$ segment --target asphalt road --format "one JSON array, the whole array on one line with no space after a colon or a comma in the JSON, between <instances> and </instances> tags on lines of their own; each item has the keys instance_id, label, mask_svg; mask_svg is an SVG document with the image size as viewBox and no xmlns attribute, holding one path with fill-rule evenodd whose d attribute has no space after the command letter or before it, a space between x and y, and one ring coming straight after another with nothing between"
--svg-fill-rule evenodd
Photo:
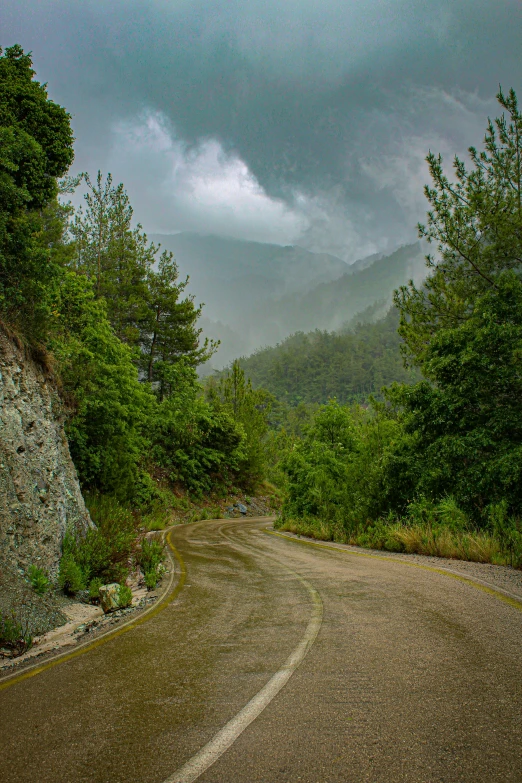
<instances>
[{"instance_id":1,"label":"asphalt road","mask_svg":"<svg viewBox=\"0 0 522 783\"><path fill-rule=\"evenodd\" d=\"M276 783L283 781L314 783L392 783L406 781L417 783L483 783L522 781L522 611L464 582L396 560L383 560L326 550L265 534L266 520L221 520L174 528L172 540L187 566L186 582L178 597L156 616L130 632L0 692L0 783L187 783Z\"/></svg>"}]
</instances>

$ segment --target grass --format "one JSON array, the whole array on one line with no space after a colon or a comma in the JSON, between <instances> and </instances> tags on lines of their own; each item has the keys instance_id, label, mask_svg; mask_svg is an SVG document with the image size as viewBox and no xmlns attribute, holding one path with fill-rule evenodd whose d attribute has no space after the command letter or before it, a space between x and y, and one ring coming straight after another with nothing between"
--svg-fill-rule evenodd
<instances>
[{"instance_id":1,"label":"grass","mask_svg":"<svg viewBox=\"0 0 522 783\"><path fill-rule=\"evenodd\" d=\"M446 527L396 522L389 524L379 521L363 530L350 532L338 525L314 519L302 520L288 519L277 522L278 529L283 530L317 539L360 546L366 548L468 561L501 565L514 565L520 567L519 563L513 561L512 553L504 548L501 542L493 533L485 531L454 531Z\"/></svg>"}]
</instances>

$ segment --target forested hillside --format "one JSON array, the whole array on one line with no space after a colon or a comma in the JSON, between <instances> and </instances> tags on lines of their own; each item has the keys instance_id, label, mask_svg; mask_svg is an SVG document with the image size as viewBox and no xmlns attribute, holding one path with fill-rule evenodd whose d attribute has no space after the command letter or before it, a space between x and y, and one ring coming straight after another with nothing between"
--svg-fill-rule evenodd
<instances>
[{"instance_id":1,"label":"forested hillside","mask_svg":"<svg viewBox=\"0 0 522 783\"><path fill-rule=\"evenodd\" d=\"M263 387L280 400L290 405L304 403L325 403L332 397L343 403L366 400L370 394L379 394L382 387L395 381L408 383L418 377L418 371L405 369L400 349L401 339L397 331L399 323L399 312L393 307L384 318L374 323L359 323L353 329L336 332L318 331L294 334L276 346L257 351L252 356L240 359L240 365L255 387Z\"/></svg>"}]
</instances>

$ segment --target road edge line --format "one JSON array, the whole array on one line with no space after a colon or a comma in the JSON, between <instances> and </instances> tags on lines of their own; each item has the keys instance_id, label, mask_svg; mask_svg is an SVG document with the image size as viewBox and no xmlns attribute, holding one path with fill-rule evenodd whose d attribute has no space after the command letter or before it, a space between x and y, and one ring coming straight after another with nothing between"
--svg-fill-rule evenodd
<instances>
[{"instance_id":1,"label":"road edge line","mask_svg":"<svg viewBox=\"0 0 522 783\"><path fill-rule=\"evenodd\" d=\"M298 538L266 528L263 532L268 535L276 536L290 542L317 547L321 549L334 551L356 556L398 563L402 565L441 574L465 583L485 593L493 596L514 608L522 612L522 598L489 583L485 581L479 580L449 569L435 567L412 562L384 555L379 555L367 552L361 552L337 547L308 539Z\"/></svg>"}]
</instances>

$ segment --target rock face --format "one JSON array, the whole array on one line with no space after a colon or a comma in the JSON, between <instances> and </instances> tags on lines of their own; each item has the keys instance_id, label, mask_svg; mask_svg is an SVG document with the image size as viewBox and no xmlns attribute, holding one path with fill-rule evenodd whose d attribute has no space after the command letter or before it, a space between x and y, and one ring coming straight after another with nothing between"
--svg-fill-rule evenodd
<instances>
[{"instance_id":1,"label":"rock face","mask_svg":"<svg viewBox=\"0 0 522 783\"><path fill-rule=\"evenodd\" d=\"M25 571L33 564L47 570L53 579L57 576L62 540L67 529L86 530L92 524L82 496L75 468L72 462L63 426L64 417L62 407L54 384L41 367L30 358L22 348L0 331L0 557L16 568Z\"/></svg>"}]
</instances>

